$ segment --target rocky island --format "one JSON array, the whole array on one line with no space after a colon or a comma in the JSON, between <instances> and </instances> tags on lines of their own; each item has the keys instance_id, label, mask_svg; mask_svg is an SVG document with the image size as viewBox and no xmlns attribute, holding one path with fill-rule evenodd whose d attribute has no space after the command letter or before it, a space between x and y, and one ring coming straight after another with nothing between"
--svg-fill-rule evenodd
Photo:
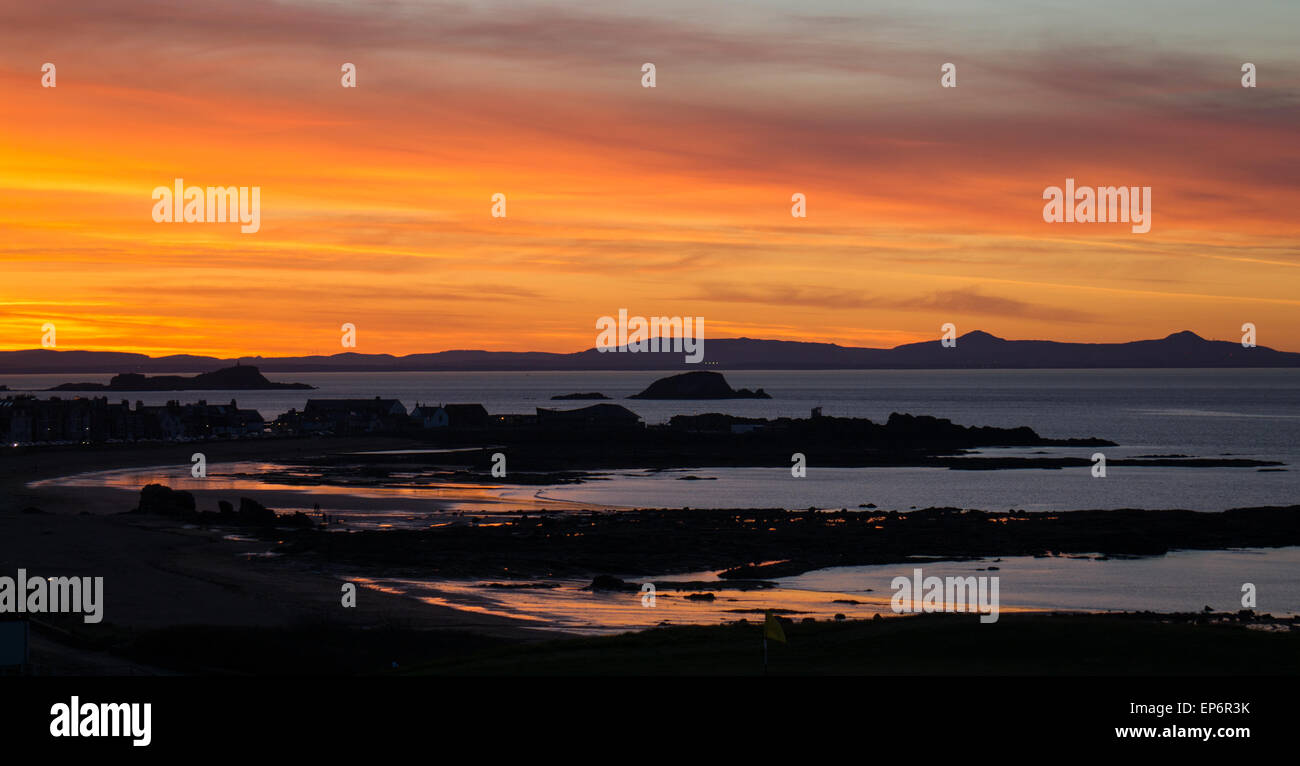
<instances>
[{"instance_id":1,"label":"rocky island","mask_svg":"<svg viewBox=\"0 0 1300 766\"><path fill-rule=\"evenodd\" d=\"M239 365L192 376L167 375L149 376L137 373L124 373L113 376L108 384L82 382L62 384L47 390L54 391L166 391L189 390L309 390L315 387L301 383L283 383L270 381L261 374L257 367Z\"/></svg>"},{"instance_id":2,"label":"rocky island","mask_svg":"<svg viewBox=\"0 0 1300 766\"><path fill-rule=\"evenodd\" d=\"M706 371L695 371L658 379L642 392L628 397L632 399L736 399L740 398L767 399L771 398L761 387L755 391L743 388L733 390L721 373Z\"/></svg>"}]
</instances>

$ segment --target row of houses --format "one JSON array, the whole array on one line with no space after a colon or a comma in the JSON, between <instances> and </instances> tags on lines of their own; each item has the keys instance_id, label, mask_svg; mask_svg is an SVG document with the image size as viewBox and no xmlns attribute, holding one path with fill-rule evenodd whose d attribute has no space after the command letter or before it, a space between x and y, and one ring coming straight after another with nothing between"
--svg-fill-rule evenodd
<instances>
[{"instance_id":1,"label":"row of houses","mask_svg":"<svg viewBox=\"0 0 1300 766\"><path fill-rule=\"evenodd\" d=\"M576 410L556 410L537 408L535 414L489 414L482 404L418 404L408 413L401 401L376 397L372 399L310 399L301 411L294 409L280 416L269 427L273 433L289 435L336 435L417 430L477 431L510 428L549 428L616 429L645 427L640 417L621 405L598 404Z\"/></svg>"},{"instance_id":2,"label":"row of houses","mask_svg":"<svg viewBox=\"0 0 1300 766\"><path fill-rule=\"evenodd\" d=\"M257 410L240 408L233 398L228 404L209 404L205 399L188 405L173 400L164 405L147 406L137 400L133 409L128 401L110 402L107 397L39 399L27 394L0 399L0 438L9 444L102 442L256 437L266 434L288 436L341 435L443 430L465 432L506 429L550 430L554 429L611 430L645 427L640 417L620 405L602 403L575 410L537 409L535 414L489 414L482 404L418 404L410 411L397 399L309 399L302 410L292 409L268 424Z\"/></svg>"},{"instance_id":3,"label":"row of houses","mask_svg":"<svg viewBox=\"0 0 1300 766\"><path fill-rule=\"evenodd\" d=\"M419 404L408 413L400 400L375 397L371 399L309 399L302 410L292 409L278 417L270 426L270 432L283 435L339 435L404 431L441 428L468 429L485 427L490 419L485 408L479 404L454 404L435 406Z\"/></svg>"},{"instance_id":4,"label":"row of houses","mask_svg":"<svg viewBox=\"0 0 1300 766\"><path fill-rule=\"evenodd\" d=\"M137 400L134 410L128 401L111 402L105 397L63 399L57 396L42 400L28 394L0 399L0 438L11 444L42 443L70 443L219 438L232 438L261 435L265 428L264 420L257 410L239 408L235 399L228 404L208 404L205 399L188 405L173 400L164 405L147 406Z\"/></svg>"}]
</instances>

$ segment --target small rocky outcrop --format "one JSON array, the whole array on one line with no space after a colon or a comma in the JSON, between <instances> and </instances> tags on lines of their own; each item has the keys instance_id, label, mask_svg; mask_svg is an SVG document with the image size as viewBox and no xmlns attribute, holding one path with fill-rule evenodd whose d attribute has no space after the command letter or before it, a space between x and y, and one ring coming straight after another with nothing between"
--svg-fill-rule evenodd
<instances>
[{"instance_id":1,"label":"small rocky outcrop","mask_svg":"<svg viewBox=\"0 0 1300 766\"><path fill-rule=\"evenodd\" d=\"M142 489L138 507L133 511L137 513L179 517L193 516L196 512L196 506L194 497L190 492L174 490L167 486L159 484L149 484Z\"/></svg>"},{"instance_id":2,"label":"small rocky outcrop","mask_svg":"<svg viewBox=\"0 0 1300 766\"><path fill-rule=\"evenodd\" d=\"M597 575L585 589L595 592L598 591L618 591L623 592L640 591L639 586L633 583L628 583L620 578L609 575Z\"/></svg>"},{"instance_id":3,"label":"small rocky outcrop","mask_svg":"<svg viewBox=\"0 0 1300 766\"><path fill-rule=\"evenodd\" d=\"M747 389L733 389L721 373L706 371L695 371L658 379L643 391L627 398L634 399L733 399L742 398L771 399L770 395L760 388L755 391Z\"/></svg>"},{"instance_id":4,"label":"small rocky outcrop","mask_svg":"<svg viewBox=\"0 0 1300 766\"><path fill-rule=\"evenodd\" d=\"M281 515L257 501L246 497L240 498L238 510L228 501L218 501L218 511L197 511L194 495L188 491L174 490L162 484L149 484L142 489L140 500L133 513L150 514L183 519L190 522L250 526L287 526L303 528L314 526L312 518L300 512Z\"/></svg>"}]
</instances>

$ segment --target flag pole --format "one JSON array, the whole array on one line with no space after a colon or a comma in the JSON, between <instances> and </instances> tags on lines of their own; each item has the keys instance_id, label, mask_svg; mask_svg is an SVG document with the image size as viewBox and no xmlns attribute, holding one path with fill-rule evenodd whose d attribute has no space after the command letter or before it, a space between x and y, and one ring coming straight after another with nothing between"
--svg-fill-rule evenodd
<instances>
[{"instance_id":1,"label":"flag pole","mask_svg":"<svg viewBox=\"0 0 1300 766\"><path fill-rule=\"evenodd\" d=\"M763 640L764 658L764 674L766 675L768 668L768 641L765 635Z\"/></svg>"}]
</instances>

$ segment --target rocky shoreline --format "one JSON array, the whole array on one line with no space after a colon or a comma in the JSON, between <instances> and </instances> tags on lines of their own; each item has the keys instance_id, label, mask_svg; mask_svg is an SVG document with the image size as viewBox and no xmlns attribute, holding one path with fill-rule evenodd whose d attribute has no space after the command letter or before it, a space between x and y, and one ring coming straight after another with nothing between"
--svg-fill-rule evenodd
<instances>
[{"instance_id":1,"label":"rocky shoreline","mask_svg":"<svg viewBox=\"0 0 1300 766\"><path fill-rule=\"evenodd\" d=\"M462 522L427 530L354 531L346 535L306 529L291 533L277 530L278 551L286 557L390 576L501 579L583 577L635 572L664 574L722 570L723 579L766 580L834 566L875 565L927 560L1085 553L1104 557L1162 555L1174 549L1197 550L1300 545L1300 507L1296 506L1233 509L1218 513L1169 510L1072 511L1059 513L997 512L943 508L907 512L668 509L586 513L494 514L489 523L464 515Z\"/></svg>"}]
</instances>

